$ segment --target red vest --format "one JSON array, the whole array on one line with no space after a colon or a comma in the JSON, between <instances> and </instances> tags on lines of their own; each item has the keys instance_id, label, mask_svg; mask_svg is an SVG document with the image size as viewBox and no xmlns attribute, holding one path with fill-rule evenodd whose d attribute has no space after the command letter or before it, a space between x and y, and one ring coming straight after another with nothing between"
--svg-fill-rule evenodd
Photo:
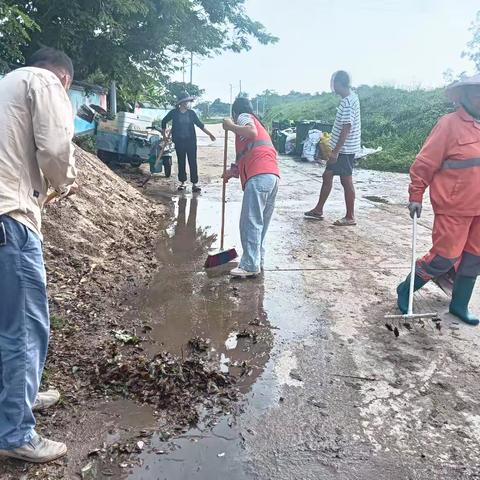
<instances>
[{"instance_id":1,"label":"red vest","mask_svg":"<svg viewBox=\"0 0 480 480\"><path fill-rule=\"evenodd\" d=\"M280 176L277 159L277 154L270 137L268 133L261 123L252 115L251 116L257 130L257 135L253 138L242 139L239 135L236 135L236 145L237 163L239 170L242 187L244 189L247 181L252 177L261 174L272 174Z\"/></svg>"}]
</instances>

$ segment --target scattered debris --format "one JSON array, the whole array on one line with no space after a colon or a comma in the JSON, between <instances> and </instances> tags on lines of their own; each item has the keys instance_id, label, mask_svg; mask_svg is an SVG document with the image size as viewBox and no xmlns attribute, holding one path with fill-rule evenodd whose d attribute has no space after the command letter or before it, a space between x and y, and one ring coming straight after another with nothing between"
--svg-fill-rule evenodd
<instances>
[{"instance_id":1,"label":"scattered debris","mask_svg":"<svg viewBox=\"0 0 480 480\"><path fill-rule=\"evenodd\" d=\"M137 352L132 352L128 355L121 355L116 344L106 347L104 356L98 360L96 375L91 375L91 380L97 390L106 393L121 393L137 400L151 404L158 408L167 410L171 415L175 415L181 424L189 423L194 425L198 420L198 404L208 400L211 406L215 404L215 398L233 400L237 399L237 391L234 385L234 378L208 365L201 357L193 355L181 360L166 352L160 353L151 358ZM226 403L218 402L219 406L227 409Z\"/></svg>"},{"instance_id":2,"label":"scattered debris","mask_svg":"<svg viewBox=\"0 0 480 480\"><path fill-rule=\"evenodd\" d=\"M91 462L88 463L88 464L84 466L81 470L81 476L82 480L95 480L97 477L97 471L95 463Z\"/></svg>"},{"instance_id":3,"label":"scattered debris","mask_svg":"<svg viewBox=\"0 0 480 480\"><path fill-rule=\"evenodd\" d=\"M125 330L117 330L112 332L113 335L116 339L125 344L137 345L141 342L140 338L133 334L131 334Z\"/></svg>"},{"instance_id":4,"label":"scattered debris","mask_svg":"<svg viewBox=\"0 0 480 480\"><path fill-rule=\"evenodd\" d=\"M290 375L291 378L300 382L303 382L303 378L301 376L298 371L294 370L292 370L289 375Z\"/></svg>"},{"instance_id":5,"label":"scattered debris","mask_svg":"<svg viewBox=\"0 0 480 480\"><path fill-rule=\"evenodd\" d=\"M210 347L211 341L210 339L204 339L200 337L197 336L189 340L188 345L191 349L193 351L200 352L204 352L208 351Z\"/></svg>"}]
</instances>

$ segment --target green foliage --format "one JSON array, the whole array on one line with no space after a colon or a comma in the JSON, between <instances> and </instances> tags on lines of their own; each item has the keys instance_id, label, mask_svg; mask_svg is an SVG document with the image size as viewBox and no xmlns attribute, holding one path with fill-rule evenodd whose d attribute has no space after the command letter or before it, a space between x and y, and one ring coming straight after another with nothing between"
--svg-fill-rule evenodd
<instances>
[{"instance_id":1,"label":"green foliage","mask_svg":"<svg viewBox=\"0 0 480 480\"><path fill-rule=\"evenodd\" d=\"M249 18L245 11L245 0L112 0L106 1L84 0L0 0L8 19L14 18L7 29L2 28L2 44L9 47L0 51L0 58L5 61L11 61L10 55L17 44L22 56L27 56L44 44L64 50L73 59L76 70L76 78L90 81L92 77L104 79L103 84L115 79L119 87L119 102L124 104L151 100L164 95L168 75L179 67L181 58L188 52L204 56L224 50L240 51L249 49L253 38L264 44L275 42L276 38L267 33L262 25ZM22 22L31 35L31 41L19 32ZM33 29L36 24L39 28Z\"/></svg>"},{"instance_id":2,"label":"green foliage","mask_svg":"<svg viewBox=\"0 0 480 480\"><path fill-rule=\"evenodd\" d=\"M186 92L197 99L203 95L204 90L197 86L198 85L182 82L174 81L169 83L167 86L166 103L169 105L175 105L178 97L182 92Z\"/></svg>"},{"instance_id":3,"label":"green foliage","mask_svg":"<svg viewBox=\"0 0 480 480\"><path fill-rule=\"evenodd\" d=\"M439 117L452 109L444 94L443 89L409 91L390 87L368 86L362 86L357 89L361 104L362 120L362 144L369 147L383 146L383 151L364 160L361 165L369 168L399 172L406 172L431 129ZM312 96L310 99L297 101L291 98L270 109L264 120L270 125L272 121L289 120L308 120L313 119L333 123L340 98L328 93Z\"/></svg>"},{"instance_id":4,"label":"green foliage","mask_svg":"<svg viewBox=\"0 0 480 480\"><path fill-rule=\"evenodd\" d=\"M24 58L22 54L22 48L29 44L31 32L39 29L37 24L26 14L19 8L13 4L9 5L5 0L0 0L0 73L9 70L9 65L18 64L23 62Z\"/></svg>"},{"instance_id":5,"label":"green foliage","mask_svg":"<svg viewBox=\"0 0 480 480\"><path fill-rule=\"evenodd\" d=\"M218 98L212 102L208 102L208 101L197 104L196 108L200 111L204 120L211 119L216 119L230 116L230 104L222 102L220 98Z\"/></svg>"},{"instance_id":6,"label":"green foliage","mask_svg":"<svg viewBox=\"0 0 480 480\"><path fill-rule=\"evenodd\" d=\"M63 327L65 323L63 319L62 318L55 315L51 315L50 318L50 325L52 330L59 330Z\"/></svg>"},{"instance_id":7,"label":"green foliage","mask_svg":"<svg viewBox=\"0 0 480 480\"><path fill-rule=\"evenodd\" d=\"M85 151L86 151L95 155L96 155L97 150L96 146L95 137L94 135L84 135L76 137L73 140L75 144Z\"/></svg>"},{"instance_id":8,"label":"green foliage","mask_svg":"<svg viewBox=\"0 0 480 480\"><path fill-rule=\"evenodd\" d=\"M471 25L472 39L467 45L467 50L462 54L474 62L476 66L477 70L480 70L480 10L477 14L475 22Z\"/></svg>"}]
</instances>

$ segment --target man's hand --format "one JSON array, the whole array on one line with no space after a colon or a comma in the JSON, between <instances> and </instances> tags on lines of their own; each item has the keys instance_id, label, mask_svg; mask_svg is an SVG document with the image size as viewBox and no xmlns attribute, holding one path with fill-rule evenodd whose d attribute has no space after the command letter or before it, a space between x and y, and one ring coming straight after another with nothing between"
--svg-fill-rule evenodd
<instances>
[{"instance_id":1,"label":"man's hand","mask_svg":"<svg viewBox=\"0 0 480 480\"><path fill-rule=\"evenodd\" d=\"M223 121L223 129L226 131L231 130L229 131L233 131L233 126L234 128L235 124L231 118L224 118Z\"/></svg>"},{"instance_id":2,"label":"man's hand","mask_svg":"<svg viewBox=\"0 0 480 480\"><path fill-rule=\"evenodd\" d=\"M238 178L239 176L238 166L234 164L232 164L230 168L226 169L225 173L222 176L223 179L226 184L231 178Z\"/></svg>"},{"instance_id":3,"label":"man's hand","mask_svg":"<svg viewBox=\"0 0 480 480\"><path fill-rule=\"evenodd\" d=\"M67 196L71 196L77 194L79 189L79 184L78 186L77 182L74 182L70 187L69 191L67 195Z\"/></svg>"},{"instance_id":4,"label":"man's hand","mask_svg":"<svg viewBox=\"0 0 480 480\"><path fill-rule=\"evenodd\" d=\"M333 150L330 155L327 162L329 164L335 164L338 160L339 152L335 150Z\"/></svg>"},{"instance_id":5,"label":"man's hand","mask_svg":"<svg viewBox=\"0 0 480 480\"><path fill-rule=\"evenodd\" d=\"M420 218L422 210L422 204L417 202L411 202L408 204L408 208L410 213L411 218L413 219L416 213L417 218Z\"/></svg>"},{"instance_id":6,"label":"man's hand","mask_svg":"<svg viewBox=\"0 0 480 480\"><path fill-rule=\"evenodd\" d=\"M216 141L216 137L212 134L209 135L211 141L214 142Z\"/></svg>"}]
</instances>

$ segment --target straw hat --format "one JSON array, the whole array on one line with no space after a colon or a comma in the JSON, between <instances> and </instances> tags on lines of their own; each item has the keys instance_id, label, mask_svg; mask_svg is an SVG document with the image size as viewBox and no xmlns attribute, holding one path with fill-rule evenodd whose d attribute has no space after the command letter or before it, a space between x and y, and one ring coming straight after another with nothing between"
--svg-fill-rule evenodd
<instances>
[{"instance_id":1,"label":"straw hat","mask_svg":"<svg viewBox=\"0 0 480 480\"><path fill-rule=\"evenodd\" d=\"M452 101L456 103L458 102L461 94L462 87L471 86L476 86L480 88L480 72L474 75L469 77L465 77L460 80L453 83L446 88L446 93L448 98Z\"/></svg>"},{"instance_id":2,"label":"straw hat","mask_svg":"<svg viewBox=\"0 0 480 480\"><path fill-rule=\"evenodd\" d=\"M177 100L176 104L177 106L185 102L189 102L195 100L195 97L192 96L187 93L189 92L183 91L177 96Z\"/></svg>"}]
</instances>

